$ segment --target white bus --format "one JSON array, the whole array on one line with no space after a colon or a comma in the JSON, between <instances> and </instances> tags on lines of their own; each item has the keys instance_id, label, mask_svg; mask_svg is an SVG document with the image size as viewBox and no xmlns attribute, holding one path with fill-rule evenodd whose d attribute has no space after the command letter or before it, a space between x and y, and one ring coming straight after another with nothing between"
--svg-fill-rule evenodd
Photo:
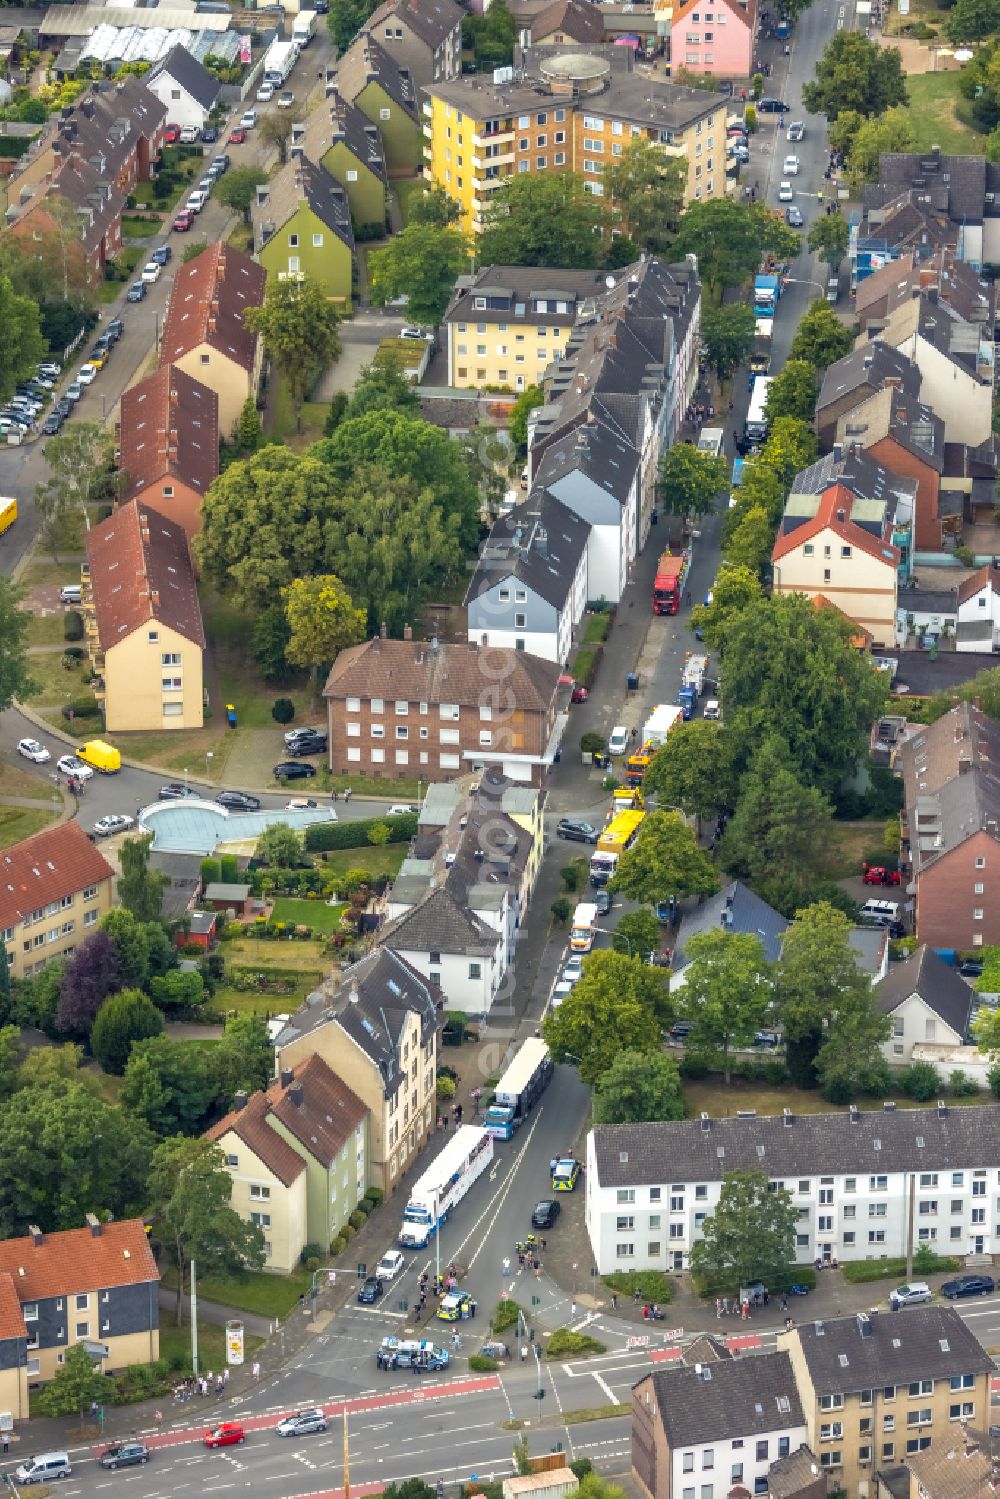
<instances>
[{"instance_id":1,"label":"white bus","mask_svg":"<svg viewBox=\"0 0 1000 1499\"><path fill-rule=\"evenodd\" d=\"M498 1082L493 1104L486 1110L483 1123L495 1138L509 1140L552 1078L553 1066L548 1044L540 1038L529 1038L524 1042Z\"/></svg>"},{"instance_id":2,"label":"white bus","mask_svg":"<svg viewBox=\"0 0 1000 1499\"><path fill-rule=\"evenodd\" d=\"M767 394L773 379L769 376L759 376L755 378L745 425L745 433L748 440L753 443L763 442L767 436L768 422L766 411Z\"/></svg>"},{"instance_id":3,"label":"white bus","mask_svg":"<svg viewBox=\"0 0 1000 1499\"><path fill-rule=\"evenodd\" d=\"M436 1226L444 1220L489 1165L493 1157L493 1136L485 1128L463 1124L414 1185L404 1212L398 1241L403 1247L419 1248L426 1245Z\"/></svg>"},{"instance_id":4,"label":"white bus","mask_svg":"<svg viewBox=\"0 0 1000 1499\"><path fill-rule=\"evenodd\" d=\"M723 455L725 433L723 429L718 427L703 427L699 435L697 446L697 451L713 458Z\"/></svg>"}]
</instances>

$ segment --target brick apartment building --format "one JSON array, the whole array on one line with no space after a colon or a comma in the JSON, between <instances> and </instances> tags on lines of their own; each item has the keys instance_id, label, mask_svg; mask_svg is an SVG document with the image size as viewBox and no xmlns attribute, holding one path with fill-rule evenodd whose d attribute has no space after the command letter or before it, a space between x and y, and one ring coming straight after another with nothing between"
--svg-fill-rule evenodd
<instances>
[{"instance_id":1,"label":"brick apartment building","mask_svg":"<svg viewBox=\"0 0 1000 1499\"><path fill-rule=\"evenodd\" d=\"M142 497L164 516L182 526L189 538L199 530L202 499L218 473L219 436L218 425L218 397L215 391L171 364L163 364L157 371L122 394L119 428L119 468L127 481L122 500Z\"/></svg>"}]
</instances>

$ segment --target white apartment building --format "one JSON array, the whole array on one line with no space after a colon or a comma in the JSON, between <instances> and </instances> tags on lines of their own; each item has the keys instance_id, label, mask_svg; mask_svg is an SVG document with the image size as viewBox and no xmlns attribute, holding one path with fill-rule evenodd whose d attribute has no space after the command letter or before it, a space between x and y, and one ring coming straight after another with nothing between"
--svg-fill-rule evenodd
<instances>
[{"instance_id":1,"label":"white apartment building","mask_svg":"<svg viewBox=\"0 0 1000 1499\"><path fill-rule=\"evenodd\" d=\"M598 1271L687 1268L691 1248L718 1202L724 1177L737 1169L766 1173L774 1190L787 1189L797 1210L796 1260L806 1264L818 1258L869 1259L904 1256L912 1204L915 1243L957 1256L1000 1253L1000 1106L955 1110L940 1103L934 1108L902 1111L887 1103L882 1111L796 1116L786 1108L783 1117L763 1117L750 1112L733 1118L597 1127L587 1141L586 1223Z\"/></svg>"}]
</instances>

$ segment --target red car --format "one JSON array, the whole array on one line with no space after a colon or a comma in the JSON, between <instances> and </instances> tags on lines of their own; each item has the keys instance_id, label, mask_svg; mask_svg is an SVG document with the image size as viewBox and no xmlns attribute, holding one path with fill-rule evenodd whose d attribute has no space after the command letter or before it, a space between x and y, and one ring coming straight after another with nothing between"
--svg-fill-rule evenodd
<instances>
[{"instance_id":1,"label":"red car","mask_svg":"<svg viewBox=\"0 0 1000 1499\"><path fill-rule=\"evenodd\" d=\"M178 232L185 232L191 229L194 222L194 217L193 213L186 209L179 212L176 216L173 222L173 229Z\"/></svg>"},{"instance_id":2,"label":"red car","mask_svg":"<svg viewBox=\"0 0 1000 1499\"><path fill-rule=\"evenodd\" d=\"M864 865L862 877L864 884L878 886L898 886L900 882L900 874L898 870L880 866Z\"/></svg>"},{"instance_id":3,"label":"red car","mask_svg":"<svg viewBox=\"0 0 1000 1499\"><path fill-rule=\"evenodd\" d=\"M181 127L173 123L169 123L165 126L163 139L165 144L173 144L178 142L181 131Z\"/></svg>"},{"instance_id":4,"label":"red car","mask_svg":"<svg viewBox=\"0 0 1000 1499\"><path fill-rule=\"evenodd\" d=\"M238 1422L223 1422L207 1431L204 1437L204 1445L209 1448L241 1444L245 1441L245 1433L243 1428Z\"/></svg>"},{"instance_id":5,"label":"red car","mask_svg":"<svg viewBox=\"0 0 1000 1499\"><path fill-rule=\"evenodd\" d=\"M242 127L235 127L231 132L228 139L230 144L242 144L246 142L248 133L246 129Z\"/></svg>"},{"instance_id":6,"label":"red car","mask_svg":"<svg viewBox=\"0 0 1000 1499\"><path fill-rule=\"evenodd\" d=\"M581 684L575 684L571 696L571 703L576 704L587 702L589 696L589 692L587 688Z\"/></svg>"}]
</instances>

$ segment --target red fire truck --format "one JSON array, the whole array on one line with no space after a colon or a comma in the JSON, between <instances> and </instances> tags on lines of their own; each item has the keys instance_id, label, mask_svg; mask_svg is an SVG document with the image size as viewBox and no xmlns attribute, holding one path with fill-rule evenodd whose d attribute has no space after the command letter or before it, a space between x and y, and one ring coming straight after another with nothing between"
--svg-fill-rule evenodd
<instances>
[{"instance_id":1,"label":"red fire truck","mask_svg":"<svg viewBox=\"0 0 1000 1499\"><path fill-rule=\"evenodd\" d=\"M668 550L660 556L652 592L652 606L654 614L667 614L674 615L679 612L684 588L691 565L691 554L688 550L677 556Z\"/></svg>"}]
</instances>

